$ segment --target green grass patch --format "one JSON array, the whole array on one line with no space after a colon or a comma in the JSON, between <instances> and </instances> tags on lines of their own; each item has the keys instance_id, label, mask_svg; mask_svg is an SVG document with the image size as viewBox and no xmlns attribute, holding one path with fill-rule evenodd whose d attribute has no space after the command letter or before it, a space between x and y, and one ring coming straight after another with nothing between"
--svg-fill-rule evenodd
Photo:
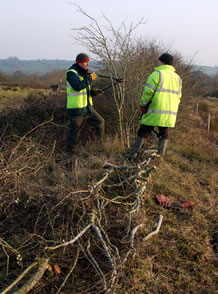
<instances>
[{"instance_id":1,"label":"green grass patch","mask_svg":"<svg viewBox=\"0 0 218 294\"><path fill-rule=\"evenodd\" d=\"M49 90L44 90L46 89L41 90L37 90L29 88L27 88L3 86L4 87L0 87L0 109L2 109L5 107L16 107L21 105L27 97L31 96L34 97L38 94L36 93L43 93L43 95L47 95L49 94Z\"/></svg>"}]
</instances>

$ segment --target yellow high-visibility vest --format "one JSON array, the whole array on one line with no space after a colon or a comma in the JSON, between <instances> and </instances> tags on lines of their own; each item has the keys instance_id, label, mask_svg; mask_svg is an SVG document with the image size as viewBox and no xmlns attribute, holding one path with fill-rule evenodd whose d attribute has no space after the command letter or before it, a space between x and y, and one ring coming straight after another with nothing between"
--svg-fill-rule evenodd
<instances>
[{"instance_id":1,"label":"yellow high-visibility vest","mask_svg":"<svg viewBox=\"0 0 218 294\"><path fill-rule=\"evenodd\" d=\"M90 94L91 90L90 84L88 87L89 87L89 95L88 97L87 89L85 88L80 91L77 91L73 89L68 81L67 82L66 86L67 98L67 110L72 110L72 113L76 115L83 115L88 113L88 109L87 108L90 104L92 107L93 103L92 98ZM67 77L67 73L71 71L77 74L81 81L85 80L84 79L83 77L79 75L77 71L73 69L71 69L67 71L66 75Z\"/></svg>"},{"instance_id":2,"label":"yellow high-visibility vest","mask_svg":"<svg viewBox=\"0 0 218 294\"><path fill-rule=\"evenodd\" d=\"M168 127L173 127L175 126L179 103L182 95L181 91L182 87L182 81L178 74L176 74L174 66L169 65L162 65L155 68L155 70L149 77L144 88L144 91L140 101L140 105L145 107L149 103L148 112L142 115L141 124L146 125Z\"/></svg>"}]
</instances>

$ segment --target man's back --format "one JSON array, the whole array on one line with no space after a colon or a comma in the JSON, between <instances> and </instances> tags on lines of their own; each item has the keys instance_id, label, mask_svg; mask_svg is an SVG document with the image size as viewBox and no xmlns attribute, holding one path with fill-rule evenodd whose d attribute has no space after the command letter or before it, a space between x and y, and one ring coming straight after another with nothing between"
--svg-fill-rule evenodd
<instances>
[{"instance_id":1,"label":"man's back","mask_svg":"<svg viewBox=\"0 0 218 294\"><path fill-rule=\"evenodd\" d=\"M143 115L142 120L142 124L146 125L166 127L174 127L175 125L178 108L180 102L182 82L178 74L176 74L174 66L164 64L156 67L154 72L150 75L145 86L141 101L142 103L148 101L149 101L149 107L147 113Z\"/></svg>"}]
</instances>

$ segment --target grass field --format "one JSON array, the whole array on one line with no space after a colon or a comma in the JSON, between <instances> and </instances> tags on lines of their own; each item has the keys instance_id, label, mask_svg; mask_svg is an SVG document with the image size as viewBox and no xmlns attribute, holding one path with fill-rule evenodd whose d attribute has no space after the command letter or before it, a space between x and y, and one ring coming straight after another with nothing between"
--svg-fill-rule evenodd
<instances>
[{"instance_id":1,"label":"grass field","mask_svg":"<svg viewBox=\"0 0 218 294\"><path fill-rule=\"evenodd\" d=\"M6 86L0 86L0 110L1 110L5 107L10 107L15 108L20 106L23 102L29 95L33 95L38 92L45 94L43 95L48 95L50 92L50 90L42 89L37 89L25 88Z\"/></svg>"}]
</instances>

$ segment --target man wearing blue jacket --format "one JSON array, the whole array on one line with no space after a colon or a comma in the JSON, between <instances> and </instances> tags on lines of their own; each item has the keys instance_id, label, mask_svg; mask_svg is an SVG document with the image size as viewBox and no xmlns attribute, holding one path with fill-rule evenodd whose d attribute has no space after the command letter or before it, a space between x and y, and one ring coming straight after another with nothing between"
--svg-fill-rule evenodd
<instances>
[{"instance_id":1,"label":"man wearing blue jacket","mask_svg":"<svg viewBox=\"0 0 218 294\"><path fill-rule=\"evenodd\" d=\"M72 154L75 147L78 143L79 136L82 129L86 123L92 126L96 129L96 136L100 139L104 136L104 119L94 110L93 105L92 97L104 93L100 90L96 90L91 89L91 82L97 78L97 75L94 73L88 73L88 62L90 61L89 56L83 53L79 53L76 58L76 62L68 70L66 74L67 105L67 113L70 119L70 127L67 139L67 144L66 153Z\"/></svg>"}]
</instances>

